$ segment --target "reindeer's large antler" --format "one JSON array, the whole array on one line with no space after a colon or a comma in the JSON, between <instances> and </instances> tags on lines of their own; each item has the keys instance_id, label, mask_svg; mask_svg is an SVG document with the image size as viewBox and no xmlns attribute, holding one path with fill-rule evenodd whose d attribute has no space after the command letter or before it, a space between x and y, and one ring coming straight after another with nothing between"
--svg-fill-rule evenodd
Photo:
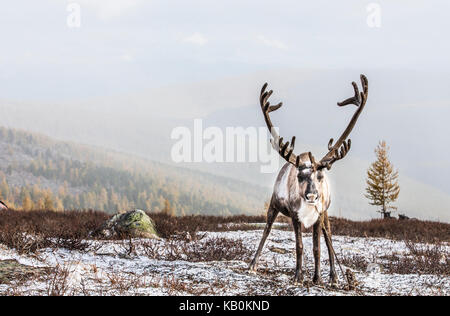
<instances>
[{"instance_id":1,"label":"reindeer's large antler","mask_svg":"<svg viewBox=\"0 0 450 316\"><path fill-rule=\"evenodd\" d=\"M352 103L358 107L347 127L337 141L333 146L334 139L330 139L328 146L328 153L317 164L311 152L308 153L309 158L314 169L319 170L326 168L330 169L334 162L344 158L350 149L351 145L351 140L347 138L355 125L366 103L368 94L368 79L363 75L361 75L361 79L363 91L360 92L356 83L352 82L355 94L353 97L347 99L342 102L337 102L338 106L345 106ZM268 100L274 91L266 91L268 85L266 82L261 89L260 102L266 124L272 136L271 143L274 149L278 151L281 156L287 161L295 166L299 167L301 161L300 156L294 155L295 135L290 142L283 143L283 138L279 136L271 121L269 113L278 110L282 105L281 101L278 105L271 106Z\"/></svg>"},{"instance_id":2,"label":"reindeer's large antler","mask_svg":"<svg viewBox=\"0 0 450 316\"><path fill-rule=\"evenodd\" d=\"M321 169L325 168L330 169L333 163L345 157L350 149L351 145L351 140L347 138L351 132L357 121L366 103L368 95L368 81L365 75L360 75L363 91L359 93L358 85L354 82L352 82L355 94L353 97L347 99L342 102L338 103L337 102L338 106L345 106L349 104L353 104L358 107L351 120L347 127L340 137L337 142L333 146L333 139L330 139L328 146L328 152L320 161L317 165L317 169Z\"/></svg>"},{"instance_id":3,"label":"reindeer's large antler","mask_svg":"<svg viewBox=\"0 0 450 316\"><path fill-rule=\"evenodd\" d=\"M274 149L278 151L279 153L285 160L298 167L300 163L300 157L293 154L295 143L295 136L293 136L291 142L283 143L283 138L279 136L271 121L269 114L270 113L277 110L282 106L282 102L276 105L272 106L268 100L271 95L272 95L273 91L266 91L268 85L266 82L261 89L260 99L260 103L266 124L272 136L271 143Z\"/></svg>"}]
</instances>

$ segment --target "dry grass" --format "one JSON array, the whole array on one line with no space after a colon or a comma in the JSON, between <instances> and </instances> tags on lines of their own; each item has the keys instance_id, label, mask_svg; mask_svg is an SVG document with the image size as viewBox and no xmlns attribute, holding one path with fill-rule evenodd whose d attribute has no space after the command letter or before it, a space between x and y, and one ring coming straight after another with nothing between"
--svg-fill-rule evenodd
<instances>
[{"instance_id":1,"label":"dry grass","mask_svg":"<svg viewBox=\"0 0 450 316\"><path fill-rule=\"evenodd\" d=\"M195 242L171 240L163 245L159 245L157 241L151 240L142 244L145 253L149 258L169 261L184 260L191 262L225 261L238 260L249 261L253 252L249 250L241 239L231 239L216 237L198 241Z\"/></svg>"},{"instance_id":2,"label":"dry grass","mask_svg":"<svg viewBox=\"0 0 450 316\"><path fill-rule=\"evenodd\" d=\"M430 243L445 242L450 242L450 224L437 222L415 220L377 219L366 221L353 221L334 217L330 218L333 235L340 235L354 237L377 237L398 240L410 240L416 242L426 242ZM196 216L174 217L162 214L149 214L155 221L158 231L162 237L167 238L182 233L188 232L190 236L194 236L197 231L215 231L252 230L256 228L252 224L265 222L265 216L233 216L227 217L205 216ZM290 220L284 216L279 216L277 222L290 223ZM292 226L288 225L283 229L292 230Z\"/></svg>"},{"instance_id":3,"label":"dry grass","mask_svg":"<svg viewBox=\"0 0 450 316\"><path fill-rule=\"evenodd\" d=\"M62 266L58 265L53 271L53 272L48 275L46 288L47 296L63 296L67 295L70 289L68 279L70 272L70 268L68 265Z\"/></svg>"},{"instance_id":4,"label":"dry grass","mask_svg":"<svg viewBox=\"0 0 450 316\"><path fill-rule=\"evenodd\" d=\"M82 240L90 238L89 234L103 223L109 217L106 213L89 211L84 212L78 211L57 212L47 211L32 211L28 212L8 210L0 212L0 242L10 248L15 249L20 253L34 253L39 249L52 247L59 248L65 248L71 250L85 250L89 245Z\"/></svg>"},{"instance_id":5,"label":"dry grass","mask_svg":"<svg viewBox=\"0 0 450 316\"><path fill-rule=\"evenodd\" d=\"M350 255L346 255L340 254L340 260L342 264L355 270L361 271L365 271L367 268L368 264L367 259L363 256L355 254Z\"/></svg>"},{"instance_id":6,"label":"dry grass","mask_svg":"<svg viewBox=\"0 0 450 316\"><path fill-rule=\"evenodd\" d=\"M450 276L450 252L443 246L439 243L433 244L420 244L409 241L405 241L405 245L408 250L405 254L392 253L388 255L382 256L378 259L374 258L372 262L378 262L381 266L384 273L391 274L415 274L422 275L426 274L444 276ZM367 267L369 263L367 258L358 254L344 255L341 254L340 258L343 265L359 271L366 271Z\"/></svg>"},{"instance_id":7,"label":"dry grass","mask_svg":"<svg viewBox=\"0 0 450 316\"><path fill-rule=\"evenodd\" d=\"M218 237L206 238L200 231L225 231L247 229L254 229L254 224L265 222L264 216L238 216L228 217L196 216L174 217L162 214L148 214L154 219L159 235L167 240L135 240L127 238L117 242L121 245L119 255L132 259L139 253L154 259L171 261L184 260L191 262L231 261L236 260L248 262L253 254L243 240ZM448 277L450 273L450 253L444 245L450 241L450 224L413 220L377 220L358 222L343 219L331 218L333 235L345 235L355 237L381 237L404 241L408 250L406 254L394 253L371 260L381 265L384 273L423 275L428 274ZM15 249L20 253L31 254L43 248L64 248L72 250L84 251L88 245L86 239L93 239L91 232L96 231L110 216L101 212L67 212L59 213L43 211L25 212L6 211L0 213L0 243ZM224 280L199 281L194 279L157 276L145 276L128 273L109 272L105 280L83 279L76 289L72 288L68 285L69 268L64 266L53 269L41 277L46 286L42 294L60 296L78 294L87 295L139 295L144 287L157 287L163 289L169 296L181 293L194 295L219 294L225 289L234 285ZM369 260L357 254L347 256L341 255L341 260L344 265L359 271L365 271ZM280 270L276 261L269 269L260 268L259 273L265 276L267 282L274 282L274 289L278 283L272 279L278 274L292 274L291 270ZM19 278L13 281L4 295L22 295L21 286L26 281ZM430 284L430 286L439 290L439 284ZM287 220L281 216L282 222ZM274 290L274 294L282 293ZM84 282L90 282L88 287ZM440 291L445 294L445 289Z\"/></svg>"},{"instance_id":8,"label":"dry grass","mask_svg":"<svg viewBox=\"0 0 450 316\"><path fill-rule=\"evenodd\" d=\"M265 216L248 216L244 215L224 217L220 216L190 215L191 216L175 217L160 213L147 213L155 222L159 235L164 238L169 238L175 235L179 235L182 233L188 233L191 237L195 238L197 232L202 231L214 231L218 232L223 231L253 229L249 223L260 223L265 222ZM235 227L227 225L232 223L235 224L242 224Z\"/></svg>"},{"instance_id":9,"label":"dry grass","mask_svg":"<svg viewBox=\"0 0 450 316\"><path fill-rule=\"evenodd\" d=\"M331 218L332 235L341 235L355 237L377 237L398 240L407 240L417 242L435 243L442 242L450 242L450 224L437 222L414 220L403 220L389 219L383 220L379 219L375 220L357 222L339 218Z\"/></svg>"},{"instance_id":10,"label":"dry grass","mask_svg":"<svg viewBox=\"0 0 450 316\"><path fill-rule=\"evenodd\" d=\"M405 243L409 251L408 256L402 256L394 254L384 257L385 261L383 265L384 271L388 273L405 274L429 274L446 276L450 276L450 252L440 244L424 245L419 245L410 241L406 241Z\"/></svg>"},{"instance_id":11,"label":"dry grass","mask_svg":"<svg viewBox=\"0 0 450 316\"><path fill-rule=\"evenodd\" d=\"M87 249L88 245L84 240L93 238L91 233L98 229L110 216L104 212L86 211L68 211L64 212L40 211L23 212L10 210L0 212L0 243L15 249L20 253L33 253L42 248L56 247L82 251ZM433 243L450 242L450 224L436 222L412 220L399 221L394 219L386 220L375 220L359 222L336 218L331 218L331 222L333 235L343 235L355 237L380 237L398 240ZM177 238L187 241L193 241L200 237L199 231L217 231L248 230L255 229L255 223L261 223L265 222L264 216L232 216L228 217L210 216L194 216L174 217L159 213L148 213L155 222L158 233L162 238L173 239ZM216 249L205 249L210 253L209 258L220 251ZM287 218L280 216L278 221L289 222ZM199 251L193 250L192 257L198 256ZM292 229L287 225L285 229Z\"/></svg>"}]
</instances>

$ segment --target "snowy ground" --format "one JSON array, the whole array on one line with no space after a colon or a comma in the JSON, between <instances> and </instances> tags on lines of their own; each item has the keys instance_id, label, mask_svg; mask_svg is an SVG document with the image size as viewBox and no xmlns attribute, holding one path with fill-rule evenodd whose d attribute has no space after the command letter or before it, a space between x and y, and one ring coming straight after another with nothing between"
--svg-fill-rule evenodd
<instances>
[{"instance_id":1,"label":"snowy ground","mask_svg":"<svg viewBox=\"0 0 450 316\"><path fill-rule=\"evenodd\" d=\"M322 239L322 274L324 285L320 286L308 285L312 277L313 268L312 242L310 233L303 237L305 250L304 265L306 286L302 287L295 286L292 281L295 262L294 251L295 242L293 232L273 230L268 240L260 261L257 275L247 273L248 259L241 261L189 262L185 260L170 261L150 259L140 244L144 241L140 240L133 240L135 249L129 248L128 241L93 241L89 250L85 252L44 249L35 256L18 255L15 251L0 245L0 260L16 259L20 264L36 267L54 267L51 277L38 277L23 281L0 285L0 295L45 295L49 294L80 295L450 295L450 277L412 274L408 275L387 274L374 268L372 272L353 270L359 285L355 291L344 291L345 282L338 268L340 284L336 289L327 285L329 269L326 247ZM333 236L334 248L338 254L362 256L367 263L382 262L384 256L392 254L406 255L407 251L404 242L377 238L360 238ZM262 230L207 233L203 243L209 238L222 237L229 239L243 239L244 245L254 252L262 234ZM169 249L167 240L145 241L153 244L162 255Z\"/></svg>"}]
</instances>

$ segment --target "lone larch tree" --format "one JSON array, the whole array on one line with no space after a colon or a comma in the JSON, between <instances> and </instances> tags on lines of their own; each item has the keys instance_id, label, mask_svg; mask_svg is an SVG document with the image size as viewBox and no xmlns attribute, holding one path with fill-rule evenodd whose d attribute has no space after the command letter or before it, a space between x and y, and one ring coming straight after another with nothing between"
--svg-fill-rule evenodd
<instances>
[{"instance_id":1,"label":"lone larch tree","mask_svg":"<svg viewBox=\"0 0 450 316\"><path fill-rule=\"evenodd\" d=\"M367 172L367 186L365 195L370 201L370 205L380 206L381 208L378 212L382 214L383 218L388 218L391 216L391 212L397 209L396 207L392 206L392 203L396 201L400 192L400 187L398 183L398 171L394 170L393 164L389 161L388 153L389 149L385 141L380 141L375 151L377 161L373 162Z\"/></svg>"}]
</instances>

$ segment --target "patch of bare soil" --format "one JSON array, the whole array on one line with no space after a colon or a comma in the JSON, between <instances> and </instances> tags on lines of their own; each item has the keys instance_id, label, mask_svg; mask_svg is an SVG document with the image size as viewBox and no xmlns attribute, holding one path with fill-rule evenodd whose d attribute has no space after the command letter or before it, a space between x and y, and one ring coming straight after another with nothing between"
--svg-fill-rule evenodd
<instances>
[{"instance_id":1,"label":"patch of bare soil","mask_svg":"<svg viewBox=\"0 0 450 316\"><path fill-rule=\"evenodd\" d=\"M16 260L0 260L0 284L8 284L14 281L24 281L30 279L36 278L49 273L51 269L47 268L34 267L21 264Z\"/></svg>"}]
</instances>

